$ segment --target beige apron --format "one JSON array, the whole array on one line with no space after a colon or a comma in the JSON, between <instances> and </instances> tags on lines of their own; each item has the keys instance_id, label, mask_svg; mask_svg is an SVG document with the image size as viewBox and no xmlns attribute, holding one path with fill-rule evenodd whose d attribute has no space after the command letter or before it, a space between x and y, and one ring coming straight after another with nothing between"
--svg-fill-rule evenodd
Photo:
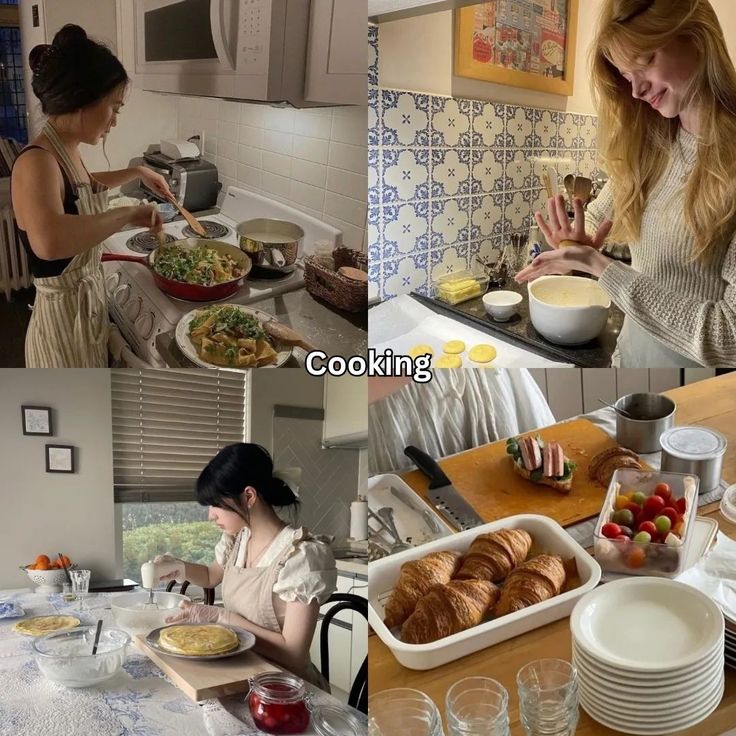
<instances>
[{"instance_id":1,"label":"beige apron","mask_svg":"<svg viewBox=\"0 0 736 736\"><path fill-rule=\"evenodd\" d=\"M244 568L235 565L242 536L242 530L236 537L225 565L222 584L222 595L225 608L241 616L254 624L275 632L282 632L273 601L274 595L273 590L281 570L292 549L287 548L282 555L276 558L270 566ZM320 672L308 659L302 671L292 673L329 693L329 685ZM296 539L310 539L303 528L301 536Z\"/></svg>"},{"instance_id":2,"label":"beige apron","mask_svg":"<svg viewBox=\"0 0 736 736\"><path fill-rule=\"evenodd\" d=\"M26 368L108 367L107 351L109 323L104 279L101 261L103 244L101 243L75 256L59 276L34 279L36 297L25 343ZM77 208L80 215L100 214L108 209L107 187L93 180L92 185L81 181L76 168L52 125L47 122L43 131L55 150L57 159L64 170L78 197Z\"/></svg>"}]
</instances>

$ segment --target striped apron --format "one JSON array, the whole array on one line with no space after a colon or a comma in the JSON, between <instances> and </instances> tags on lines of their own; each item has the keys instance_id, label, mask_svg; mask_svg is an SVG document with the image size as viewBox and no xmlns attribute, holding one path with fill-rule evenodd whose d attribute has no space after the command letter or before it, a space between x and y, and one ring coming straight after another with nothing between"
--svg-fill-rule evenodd
<instances>
[{"instance_id":1,"label":"striped apron","mask_svg":"<svg viewBox=\"0 0 736 736\"><path fill-rule=\"evenodd\" d=\"M74 257L60 276L34 279L36 297L25 343L25 360L27 368L107 367L109 323L104 279L101 261L103 242ZM94 180L91 185L82 181L75 166L52 125L48 121L42 130L55 150L57 158L77 194L77 210L80 215L100 214L108 209L108 188Z\"/></svg>"}]
</instances>

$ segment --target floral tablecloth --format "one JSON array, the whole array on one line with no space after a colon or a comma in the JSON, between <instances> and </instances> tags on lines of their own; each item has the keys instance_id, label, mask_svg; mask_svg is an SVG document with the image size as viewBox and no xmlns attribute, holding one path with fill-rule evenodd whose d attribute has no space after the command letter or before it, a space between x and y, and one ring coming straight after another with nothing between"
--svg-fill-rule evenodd
<instances>
[{"instance_id":1,"label":"floral tablecloth","mask_svg":"<svg viewBox=\"0 0 736 736\"><path fill-rule=\"evenodd\" d=\"M92 688L68 689L45 679L37 667L31 646L31 638L17 634L11 629L19 618L0 618L0 736L183 736L259 736L263 733L255 728L242 695L210 700L194 703L178 689L151 660L131 646L122 673ZM67 603L57 594L44 595L23 589L0 591L0 602L8 601L19 604L25 610L25 617L59 614L74 614L85 624L94 624L100 618L106 626L114 626L108 592L88 597L89 611L80 612L78 602ZM340 704L333 696L310 686L314 704ZM357 711L352 711L365 727L363 734L367 733L367 718ZM314 736L315 732L309 729L306 736Z\"/></svg>"}]
</instances>

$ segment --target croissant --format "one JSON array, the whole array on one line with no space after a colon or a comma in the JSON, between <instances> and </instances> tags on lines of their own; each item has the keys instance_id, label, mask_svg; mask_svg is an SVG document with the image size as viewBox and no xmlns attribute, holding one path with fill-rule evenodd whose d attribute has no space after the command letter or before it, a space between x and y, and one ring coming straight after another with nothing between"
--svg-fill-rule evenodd
<instances>
[{"instance_id":1,"label":"croissant","mask_svg":"<svg viewBox=\"0 0 736 736\"><path fill-rule=\"evenodd\" d=\"M512 571L507 578L494 612L495 616L501 616L524 608L551 598L559 594L565 582L566 575L562 559L555 555L541 554L528 560Z\"/></svg>"},{"instance_id":2,"label":"croissant","mask_svg":"<svg viewBox=\"0 0 736 736\"><path fill-rule=\"evenodd\" d=\"M457 569L461 556L461 552L451 551L442 551L427 555L419 559L405 563L401 567L399 577L392 593L385 606L384 624L390 629L402 625L412 612L420 598L426 594L434 585L446 583L450 581Z\"/></svg>"},{"instance_id":3,"label":"croissant","mask_svg":"<svg viewBox=\"0 0 736 736\"><path fill-rule=\"evenodd\" d=\"M435 586L423 597L419 600L414 611L407 619L401 628L401 640L408 643L419 644L431 642L472 627L479 624L499 598L499 589L492 582L477 580L453 580L446 584Z\"/></svg>"},{"instance_id":4,"label":"croissant","mask_svg":"<svg viewBox=\"0 0 736 736\"><path fill-rule=\"evenodd\" d=\"M469 579L486 580L492 582L498 582L504 579L514 568L525 560L531 547L532 539L528 532L522 529L502 529L498 531L480 535L472 543L462 562L460 569L456 576L457 579Z\"/></svg>"}]
</instances>

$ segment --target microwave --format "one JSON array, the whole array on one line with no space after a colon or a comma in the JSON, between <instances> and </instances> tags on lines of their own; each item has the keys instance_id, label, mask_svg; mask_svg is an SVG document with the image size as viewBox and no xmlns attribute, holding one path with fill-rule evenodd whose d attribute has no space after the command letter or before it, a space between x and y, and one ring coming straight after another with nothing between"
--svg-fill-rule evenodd
<instances>
[{"instance_id":1,"label":"microwave","mask_svg":"<svg viewBox=\"0 0 736 736\"><path fill-rule=\"evenodd\" d=\"M267 102L288 102L296 106L304 106L305 72L310 25L310 0L134 0L135 75L138 86L150 91Z\"/></svg>"}]
</instances>

